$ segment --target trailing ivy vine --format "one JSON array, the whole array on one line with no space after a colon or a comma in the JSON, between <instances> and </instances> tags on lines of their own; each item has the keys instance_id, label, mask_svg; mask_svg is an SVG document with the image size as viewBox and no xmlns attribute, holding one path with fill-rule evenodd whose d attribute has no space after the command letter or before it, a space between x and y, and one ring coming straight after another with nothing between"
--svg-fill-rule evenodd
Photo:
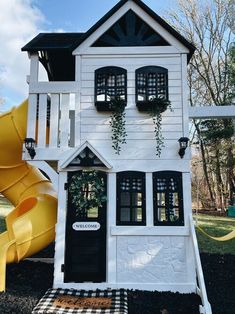
<instances>
[{"instance_id":1,"label":"trailing ivy vine","mask_svg":"<svg viewBox=\"0 0 235 314\"><path fill-rule=\"evenodd\" d=\"M121 150L121 145L126 143L126 137L127 135L125 127L126 122L125 119L126 113L124 112L125 108L126 105L124 101L118 98L116 98L111 101L111 107L112 111L110 123L112 134L111 138L112 140L112 146L115 151L115 153L119 155Z\"/></svg>"},{"instance_id":2,"label":"trailing ivy vine","mask_svg":"<svg viewBox=\"0 0 235 314\"><path fill-rule=\"evenodd\" d=\"M159 98L154 98L150 100L151 104L150 115L152 118L155 127L154 130L156 142L156 156L159 157L161 156L161 152L163 147L164 147L164 138L162 134L162 113L168 109L166 108L170 108L170 110L172 110L170 101L165 99Z\"/></svg>"},{"instance_id":3,"label":"trailing ivy vine","mask_svg":"<svg viewBox=\"0 0 235 314\"><path fill-rule=\"evenodd\" d=\"M105 202L107 199L105 192L105 185L104 178L100 177L96 171L82 171L73 175L69 184L69 191L72 203L76 206L76 215L80 216L86 215L87 211L92 208L97 207L101 207L103 202Z\"/></svg>"}]
</instances>

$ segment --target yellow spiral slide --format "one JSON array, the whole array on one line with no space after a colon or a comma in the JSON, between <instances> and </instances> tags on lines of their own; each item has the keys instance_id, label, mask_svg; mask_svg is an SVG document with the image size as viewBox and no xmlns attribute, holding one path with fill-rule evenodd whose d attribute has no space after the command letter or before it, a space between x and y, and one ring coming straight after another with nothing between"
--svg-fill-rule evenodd
<instances>
[{"instance_id":1,"label":"yellow spiral slide","mask_svg":"<svg viewBox=\"0 0 235 314\"><path fill-rule=\"evenodd\" d=\"M7 231L0 234L0 292L5 291L6 269L6 264L9 263L17 262L36 253L44 248L54 240L55 236L55 227L57 212L57 198L52 186L51 182L46 179L37 168L31 166L26 162L22 160L22 150L24 139L26 135L28 101L25 101L18 107L0 116L0 191L15 207L6 218L6 223Z\"/></svg>"}]
</instances>

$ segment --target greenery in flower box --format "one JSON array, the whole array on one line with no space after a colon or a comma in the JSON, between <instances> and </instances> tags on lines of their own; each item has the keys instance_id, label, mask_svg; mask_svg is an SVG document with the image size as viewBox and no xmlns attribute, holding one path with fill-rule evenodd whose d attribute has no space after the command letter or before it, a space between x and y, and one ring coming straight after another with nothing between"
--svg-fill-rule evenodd
<instances>
[{"instance_id":1,"label":"greenery in flower box","mask_svg":"<svg viewBox=\"0 0 235 314\"><path fill-rule=\"evenodd\" d=\"M103 202L105 202L107 199L105 191L105 185L104 178L100 177L96 171L82 171L73 175L70 182L69 187L69 194L71 198L72 203L76 206L76 215L85 215L89 209L96 207L101 207Z\"/></svg>"},{"instance_id":2,"label":"greenery in flower box","mask_svg":"<svg viewBox=\"0 0 235 314\"><path fill-rule=\"evenodd\" d=\"M169 100L161 98L154 98L149 101L150 105L151 104L149 112L151 117L152 117L155 128L154 130L156 142L156 156L159 157L161 156L161 152L163 147L164 147L164 137L163 137L161 128L162 122L162 113L168 109L166 108L170 108L172 110L171 106L171 102Z\"/></svg>"},{"instance_id":3,"label":"greenery in flower box","mask_svg":"<svg viewBox=\"0 0 235 314\"><path fill-rule=\"evenodd\" d=\"M121 150L121 145L126 143L126 137L127 135L125 127L126 122L125 119L126 114L125 111L124 113L126 104L125 101L119 98L116 98L111 101L111 107L112 111L110 123L112 134L111 138L112 140L112 147L114 148L115 152L115 153L119 155Z\"/></svg>"}]
</instances>

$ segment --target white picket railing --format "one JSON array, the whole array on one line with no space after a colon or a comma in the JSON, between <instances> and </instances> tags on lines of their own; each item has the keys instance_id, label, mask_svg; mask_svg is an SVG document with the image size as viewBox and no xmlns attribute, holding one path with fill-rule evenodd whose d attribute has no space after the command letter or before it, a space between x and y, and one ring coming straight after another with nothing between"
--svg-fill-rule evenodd
<instances>
[{"instance_id":1,"label":"white picket railing","mask_svg":"<svg viewBox=\"0 0 235 314\"><path fill-rule=\"evenodd\" d=\"M79 125L78 121L80 118L79 110L80 112L78 97L78 84L74 82L38 82L34 83L31 83L29 89L30 94L29 95L28 120L27 137L36 139L37 144L37 148L64 148L73 147L78 143L74 143L79 141L79 132L76 132L76 126ZM75 139L75 131L78 136Z\"/></svg>"},{"instance_id":2,"label":"white picket railing","mask_svg":"<svg viewBox=\"0 0 235 314\"><path fill-rule=\"evenodd\" d=\"M212 311L211 306L208 300L206 289L203 272L200 257L197 239L195 229L194 223L192 215L190 215L189 218L190 234L192 242L196 266L196 273L198 282L197 293L201 298L202 304L202 306L200 306L200 313L203 314L212 314Z\"/></svg>"}]
</instances>

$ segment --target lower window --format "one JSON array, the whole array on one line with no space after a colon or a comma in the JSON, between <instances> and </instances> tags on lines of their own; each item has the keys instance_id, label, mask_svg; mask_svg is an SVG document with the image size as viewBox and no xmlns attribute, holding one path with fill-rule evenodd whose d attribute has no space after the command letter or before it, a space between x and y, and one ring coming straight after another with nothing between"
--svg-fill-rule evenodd
<instances>
[{"instance_id":1,"label":"lower window","mask_svg":"<svg viewBox=\"0 0 235 314\"><path fill-rule=\"evenodd\" d=\"M117 174L117 225L146 225L145 195L145 173L139 172L127 171L125 172L121 172Z\"/></svg>"},{"instance_id":2,"label":"lower window","mask_svg":"<svg viewBox=\"0 0 235 314\"><path fill-rule=\"evenodd\" d=\"M182 173L173 171L163 171L159 172L155 172L153 175L153 191L154 213L154 225L184 225L183 210L183 202L182 179Z\"/></svg>"}]
</instances>

